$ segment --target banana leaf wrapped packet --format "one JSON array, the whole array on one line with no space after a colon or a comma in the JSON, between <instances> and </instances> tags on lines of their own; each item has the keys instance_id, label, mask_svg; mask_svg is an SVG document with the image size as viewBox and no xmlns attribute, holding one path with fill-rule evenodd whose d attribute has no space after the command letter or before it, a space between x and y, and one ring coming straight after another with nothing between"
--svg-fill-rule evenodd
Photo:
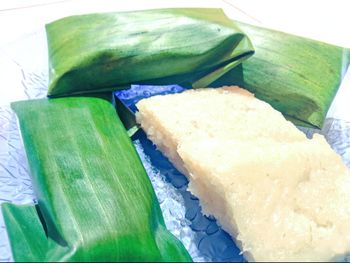
<instances>
[{"instance_id":1,"label":"banana leaf wrapped packet","mask_svg":"<svg viewBox=\"0 0 350 263\"><path fill-rule=\"evenodd\" d=\"M269 103L276 109L283 113L285 117L297 125L315 128L322 128L326 115L339 87L346 70L350 63L350 50L345 48L265 28L259 27L236 21L236 25L244 31L251 40L254 46L255 52L252 57L235 68L218 80L212 86L218 86L236 84L254 93L256 97Z\"/></svg>"},{"instance_id":2,"label":"banana leaf wrapped packet","mask_svg":"<svg viewBox=\"0 0 350 263\"><path fill-rule=\"evenodd\" d=\"M49 55L49 87L48 96L54 97L67 95L106 91L114 91L116 87L123 88L128 87L132 84L185 84L190 87L195 86L207 86L254 53L251 42L242 31L229 19L225 15L221 9L189 8L185 9L177 8L127 12L105 13L91 14L67 17L46 25L46 29Z\"/></svg>"},{"instance_id":3,"label":"banana leaf wrapped packet","mask_svg":"<svg viewBox=\"0 0 350 263\"><path fill-rule=\"evenodd\" d=\"M350 50L312 40L231 20L219 9L177 8L130 12L92 14L65 18L46 25L50 66L50 84L48 95L52 97L101 91L109 91L131 87L130 84L149 84L153 85L172 84L179 84L187 87L200 88L208 86L239 85L256 94L258 98L266 101L282 113L295 124L315 128L321 128L330 105L337 91L344 72L350 60Z\"/></svg>"},{"instance_id":4,"label":"banana leaf wrapped packet","mask_svg":"<svg viewBox=\"0 0 350 263\"><path fill-rule=\"evenodd\" d=\"M166 229L158 202L149 179L129 138L111 103L98 98L78 97L34 100L13 103L12 106L17 114L30 168L33 185L39 203L35 206L18 206L11 204L3 204L2 209L11 244L13 254L15 261L172 261L191 261L189 254L180 242Z\"/></svg>"}]
</instances>

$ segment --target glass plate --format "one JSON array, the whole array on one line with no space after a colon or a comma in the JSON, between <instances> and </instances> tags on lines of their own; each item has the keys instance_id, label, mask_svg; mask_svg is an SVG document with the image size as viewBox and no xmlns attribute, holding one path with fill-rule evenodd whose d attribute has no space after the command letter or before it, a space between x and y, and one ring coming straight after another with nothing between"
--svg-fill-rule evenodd
<instances>
[{"instance_id":1,"label":"glass plate","mask_svg":"<svg viewBox=\"0 0 350 263\"><path fill-rule=\"evenodd\" d=\"M146 137L141 130L133 138L134 145L139 153L153 185L159 201L167 227L173 234L181 240L191 255L194 261L244 261L240 251L235 245L231 237L219 227L214 218L202 215L198 199L187 191L188 180L170 164ZM16 98L25 99L42 98L46 96L48 80L48 62L45 29L41 28L33 33L25 36L0 50L0 65L5 69L11 69L10 83L0 83L9 89L16 90ZM28 204L37 202L33 192L25 153L18 128L16 117L10 108L9 103L0 106L0 202L11 202L19 204ZM323 133L330 144L343 158L346 163L350 168L350 122L338 119L328 118L322 131L301 128L309 137L315 132ZM173 93L182 91L181 87L176 85L164 86L143 86L133 85L131 89L115 93L123 102L135 110L134 103L141 99L157 94ZM0 210L0 261L5 262L13 260L2 216Z\"/></svg>"}]
</instances>

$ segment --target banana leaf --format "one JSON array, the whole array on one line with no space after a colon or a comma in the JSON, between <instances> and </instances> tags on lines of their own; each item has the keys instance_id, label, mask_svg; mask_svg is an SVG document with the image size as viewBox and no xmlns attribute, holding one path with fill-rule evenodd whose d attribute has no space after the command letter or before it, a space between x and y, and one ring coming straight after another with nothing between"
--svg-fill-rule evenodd
<instances>
[{"instance_id":1,"label":"banana leaf","mask_svg":"<svg viewBox=\"0 0 350 263\"><path fill-rule=\"evenodd\" d=\"M42 223L41 223L38 207L33 205L16 205L9 203L3 203L1 207L3 216L7 226L8 234L12 249L13 258L17 261L34 262L40 262L44 261L47 248L47 240L46 231Z\"/></svg>"},{"instance_id":2,"label":"banana leaf","mask_svg":"<svg viewBox=\"0 0 350 263\"><path fill-rule=\"evenodd\" d=\"M276 109L283 113L286 117L297 125L316 128L322 128L327 112L336 93L350 61L350 53L348 49L276 31L238 22L234 22L246 33L253 43L255 50L255 54L249 59L225 75L213 84L213 86L220 86L230 84L236 84L247 89L252 92L259 98L269 103Z\"/></svg>"},{"instance_id":3,"label":"banana leaf","mask_svg":"<svg viewBox=\"0 0 350 263\"><path fill-rule=\"evenodd\" d=\"M191 261L190 256L181 243L166 229L158 202L149 179L135 150L127 134L112 105L104 99L84 97L73 97L69 98L47 99L17 102L11 105L18 116L21 132L29 163L33 185L38 201L36 206L19 206L3 203L2 208L15 261Z\"/></svg>"},{"instance_id":4,"label":"banana leaf","mask_svg":"<svg viewBox=\"0 0 350 263\"><path fill-rule=\"evenodd\" d=\"M191 8L185 9L164 9L141 11L91 14L67 17L46 25L49 59L49 87L48 96L53 97L104 91L114 91L117 86L121 89L127 87L131 84L183 84L187 86L204 87L211 83L253 54L253 49L249 39L220 9Z\"/></svg>"}]
</instances>

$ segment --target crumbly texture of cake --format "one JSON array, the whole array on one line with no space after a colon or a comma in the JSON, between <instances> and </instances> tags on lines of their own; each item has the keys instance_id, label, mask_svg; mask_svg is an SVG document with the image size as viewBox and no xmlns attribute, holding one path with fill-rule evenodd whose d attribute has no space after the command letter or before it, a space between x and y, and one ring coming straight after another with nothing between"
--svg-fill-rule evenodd
<instances>
[{"instance_id":1,"label":"crumbly texture of cake","mask_svg":"<svg viewBox=\"0 0 350 263\"><path fill-rule=\"evenodd\" d=\"M328 261L342 259L350 249L350 172L339 157L330 147L323 137L317 134L310 140L291 123L285 120L282 114L275 110L268 104L255 98L253 94L238 87L222 87L224 88L190 90L179 94L156 96L142 100L137 105L137 119L151 140L189 180L189 190L199 198L204 213L215 216L221 226L232 235L248 260L253 261Z\"/></svg>"}]
</instances>

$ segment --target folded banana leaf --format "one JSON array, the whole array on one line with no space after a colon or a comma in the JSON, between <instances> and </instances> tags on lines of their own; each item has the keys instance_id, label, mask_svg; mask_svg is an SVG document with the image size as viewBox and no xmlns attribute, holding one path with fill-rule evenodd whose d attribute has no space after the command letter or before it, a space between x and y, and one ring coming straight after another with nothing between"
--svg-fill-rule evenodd
<instances>
[{"instance_id":1,"label":"folded banana leaf","mask_svg":"<svg viewBox=\"0 0 350 263\"><path fill-rule=\"evenodd\" d=\"M2 208L15 261L188 261L192 260L181 243L166 229L158 202L149 179L135 150L127 134L112 105L104 99L84 97L34 100L11 104L17 114L30 168L33 185L38 201L37 206L19 206L3 203Z\"/></svg>"},{"instance_id":2,"label":"folded banana leaf","mask_svg":"<svg viewBox=\"0 0 350 263\"><path fill-rule=\"evenodd\" d=\"M40 262L45 261L45 255L47 251L48 238L44 229L46 226L41 223L40 218L41 214L38 214L38 206L28 205L16 205L9 203L3 203L1 206L3 216L7 226L7 230L11 245L13 257L16 261L25 262Z\"/></svg>"},{"instance_id":3,"label":"folded banana leaf","mask_svg":"<svg viewBox=\"0 0 350 263\"><path fill-rule=\"evenodd\" d=\"M325 117L338 88L345 71L350 61L350 54L349 49L339 47L300 37L268 29L261 28L243 23L235 22L248 36L251 40L255 49L255 54L249 59L231 71L216 82L212 86L220 86L226 84L237 84L251 91L259 98L268 102L276 109L280 111L289 119L297 125L320 128L322 127Z\"/></svg>"},{"instance_id":4,"label":"folded banana leaf","mask_svg":"<svg viewBox=\"0 0 350 263\"><path fill-rule=\"evenodd\" d=\"M188 86L205 87L253 54L253 49L249 40L243 32L219 9L204 9L192 8L190 9L163 9L142 11L94 14L67 17L46 25L49 59L49 87L48 96L52 97L103 91L114 91L116 87L123 88L127 87L131 84L184 84Z\"/></svg>"}]
</instances>

